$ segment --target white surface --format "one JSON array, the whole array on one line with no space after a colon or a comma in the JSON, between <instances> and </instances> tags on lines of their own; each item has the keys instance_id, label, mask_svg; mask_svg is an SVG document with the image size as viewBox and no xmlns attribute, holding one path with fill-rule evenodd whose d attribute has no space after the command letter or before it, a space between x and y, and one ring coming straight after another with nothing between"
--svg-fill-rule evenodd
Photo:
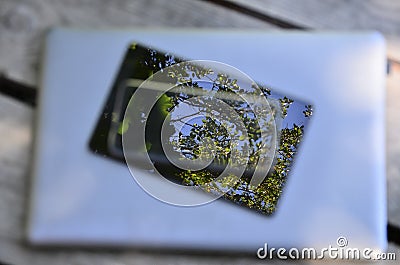
<instances>
[{"instance_id":1,"label":"white surface","mask_svg":"<svg viewBox=\"0 0 400 265\"><path fill-rule=\"evenodd\" d=\"M336 245L337 236L346 236L351 247L386 248L386 196L385 192L384 121L385 51L383 39L377 34L331 34L241 32L179 31L144 31L96 32L65 30L57 30L50 33L44 63L45 67L40 100L38 133L36 139L34 177L28 235L31 242L37 244L110 244L166 247L246 250L254 252L266 243L272 246L325 247ZM217 60L239 68L256 80L279 88L283 92L314 102L315 111L289 180L274 216L266 217L220 200L201 207L184 208L167 205L152 198L137 186L126 167L93 154L86 147L127 46L132 41L146 43L187 58Z\"/></svg>"}]
</instances>

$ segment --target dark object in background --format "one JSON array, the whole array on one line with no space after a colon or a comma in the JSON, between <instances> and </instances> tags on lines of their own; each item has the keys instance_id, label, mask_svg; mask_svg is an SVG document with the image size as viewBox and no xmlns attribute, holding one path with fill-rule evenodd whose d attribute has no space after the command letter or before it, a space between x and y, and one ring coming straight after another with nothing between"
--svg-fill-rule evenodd
<instances>
[{"instance_id":1,"label":"dark object in background","mask_svg":"<svg viewBox=\"0 0 400 265\"><path fill-rule=\"evenodd\" d=\"M36 101L37 89L33 87L17 82L13 80L9 79L3 75L0 74L0 93L4 94L23 102L31 106L36 106Z\"/></svg>"}]
</instances>

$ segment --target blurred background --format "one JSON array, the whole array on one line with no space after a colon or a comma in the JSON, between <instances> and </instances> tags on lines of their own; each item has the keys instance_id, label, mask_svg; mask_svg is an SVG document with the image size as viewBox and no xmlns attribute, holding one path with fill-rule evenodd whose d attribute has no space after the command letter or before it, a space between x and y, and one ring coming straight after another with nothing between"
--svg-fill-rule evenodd
<instances>
[{"instance_id":1,"label":"blurred background","mask_svg":"<svg viewBox=\"0 0 400 265\"><path fill-rule=\"evenodd\" d=\"M387 171L388 193L388 218L392 232L390 241L397 241L391 237L397 233L398 241L400 221L400 110L397 102L400 98L400 1L386 0L305 0L301 1L289 0L274 1L270 0L207 1L193 0L135 0L0 0L0 136L0 219L0 264L119 264L262 264L266 262L250 256L209 256L149 250L69 249L35 249L24 243L24 229L26 214L26 199L30 180L29 167L31 159L33 123L36 108L35 97L39 81L40 61L46 31L52 27L58 26L97 29L111 28L182 27L261 29L266 31L289 30L379 30L387 40L388 71L387 82ZM400 247L391 242L388 251L397 253L400 259Z\"/></svg>"}]
</instances>

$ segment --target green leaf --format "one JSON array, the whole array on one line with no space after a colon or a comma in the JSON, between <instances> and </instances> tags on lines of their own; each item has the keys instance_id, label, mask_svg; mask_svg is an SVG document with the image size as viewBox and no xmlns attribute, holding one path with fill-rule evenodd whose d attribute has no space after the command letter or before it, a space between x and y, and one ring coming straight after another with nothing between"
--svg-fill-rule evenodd
<instances>
[{"instance_id":1,"label":"green leaf","mask_svg":"<svg viewBox=\"0 0 400 265\"><path fill-rule=\"evenodd\" d=\"M146 151L150 151L151 147L152 147L152 143L151 142L147 142L145 143L146 145Z\"/></svg>"},{"instance_id":2,"label":"green leaf","mask_svg":"<svg viewBox=\"0 0 400 265\"><path fill-rule=\"evenodd\" d=\"M118 129L118 134L122 135L123 134L128 130L129 126L128 124L120 123L120 125Z\"/></svg>"},{"instance_id":3,"label":"green leaf","mask_svg":"<svg viewBox=\"0 0 400 265\"><path fill-rule=\"evenodd\" d=\"M127 117L124 121L119 124L118 133L118 134L122 135L129 129L130 123L130 121Z\"/></svg>"},{"instance_id":4,"label":"green leaf","mask_svg":"<svg viewBox=\"0 0 400 265\"><path fill-rule=\"evenodd\" d=\"M132 43L129 48L132 50L135 50L137 45L137 43Z\"/></svg>"},{"instance_id":5,"label":"green leaf","mask_svg":"<svg viewBox=\"0 0 400 265\"><path fill-rule=\"evenodd\" d=\"M172 106L173 108L173 104L170 97L165 94L163 94L159 99L157 103L158 104L158 108L161 114L165 117L169 114L169 110Z\"/></svg>"}]
</instances>

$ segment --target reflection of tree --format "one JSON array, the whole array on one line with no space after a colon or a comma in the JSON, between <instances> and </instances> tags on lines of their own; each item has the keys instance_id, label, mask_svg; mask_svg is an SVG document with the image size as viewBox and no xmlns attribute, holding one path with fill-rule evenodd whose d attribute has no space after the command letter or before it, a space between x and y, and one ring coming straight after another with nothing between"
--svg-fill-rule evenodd
<instances>
[{"instance_id":1,"label":"reflection of tree","mask_svg":"<svg viewBox=\"0 0 400 265\"><path fill-rule=\"evenodd\" d=\"M255 114L248 103L234 97L222 100L236 111L246 127L249 138L240 148L247 148L250 152L246 174L239 179L232 175L216 183L211 181L217 177L231 157L231 148L230 144L232 140L244 140L233 123L229 128L223 127L222 122L205 115L201 120L185 120L180 117L167 116L168 112L180 104L188 104L187 100L193 97L200 91L209 98L221 98L221 95L234 95L254 91L252 87L242 87L239 81L221 73L215 73L210 69L188 65L184 67L177 67L167 74L173 83L182 83L186 85L180 85L172 92L167 93L158 101L156 113L148 117L147 128L160 129L164 118L169 118L171 139L176 151L190 159L195 159L208 150L206 145L202 144L203 139L211 139L213 143L213 164L221 167L211 167L198 171L175 171L175 175L183 184L201 186L208 192L217 192L225 191L224 197L229 200L267 214L273 213L289 172L292 162L304 133L304 123L312 114L312 105L307 105L301 110L297 109L293 111L302 111L303 117L299 124L294 123L290 126L280 126L278 134L280 138L275 154L273 166L262 183L255 188L250 185L251 174L260 158L259 154L263 144L261 137L262 131L270 133L272 129L271 123L261 127ZM140 52L142 70L150 75L168 66L175 64L178 60L171 55L149 49ZM277 103L272 105L272 113L267 114L283 120L282 124L284 124L294 100L273 94L268 88L260 87L265 97L271 102ZM210 102L200 100L198 104L190 103L193 108L200 114L211 108ZM160 152L161 148L160 140L145 136L152 152ZM174 131L176 123L182 123L184 130ZM263 106L256 105L257 111L263 111ZM197 80L208 80L206 84ZM131 47L136 50L136 45Z\"/></svg>"}]
</instances>

